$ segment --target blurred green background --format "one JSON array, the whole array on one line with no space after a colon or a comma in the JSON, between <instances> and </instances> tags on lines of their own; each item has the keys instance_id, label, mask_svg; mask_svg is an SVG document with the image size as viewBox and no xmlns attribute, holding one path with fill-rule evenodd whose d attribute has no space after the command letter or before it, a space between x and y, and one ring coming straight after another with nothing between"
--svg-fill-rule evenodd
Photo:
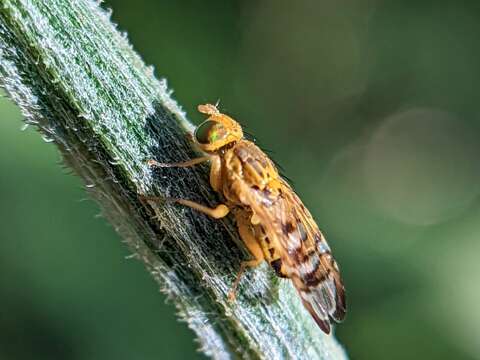
<instances>
[{"instance_id":1,"label":"blurred green background","mask_svg":"<svg viewBox=\"0 0 480 360\"><path fill-rule=\"evenodd\" d=\"M480 7L477 1L306 1L267 0L263 1L109 0L103 6L113 8L113 17L148 64L154 64L157 76L167 78L175 96L194 121L200 121L195 105L220 98L222 109L241 121L266 149L271 150L325 232L341 266L348 292L349 313L346 321L335 330L352 359L480 359L480 240L480 163L478 84L480 80ZM20 113L7 99L0 100L0 305L0 359L175 359L200 358L191 332L175 319L173 305L167 303L139 261L125 259L129 253L105 220L94 217L100 210L86 197L81 181L60 166L58 152L30 128L23 132Z\"/></svg>"}]
</instances>

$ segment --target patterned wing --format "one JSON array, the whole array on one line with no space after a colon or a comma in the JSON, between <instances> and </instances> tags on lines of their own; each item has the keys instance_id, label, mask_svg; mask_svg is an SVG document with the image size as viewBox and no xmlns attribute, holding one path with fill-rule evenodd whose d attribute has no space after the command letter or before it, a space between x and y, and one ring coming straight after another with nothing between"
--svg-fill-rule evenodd
<instances>
[{"instance_id":1,"label":"patterned wing","mask_svg":"<svg viewBox=\"0 0 480 360\"><path fill-rule=\"evenodd\" d=\"M304 305L321 329L326 333L330 333L330 317L338 323L344 319L346 311L345 292L338 266L323 235L309 212L298 197L286 182L282 179L277 180L262 189L250 187L239 178L237 185L244 187L242 202L249 205L260 221L270 239L276 243L282 254L281 258L283 270L292 281L298 291Z\"/></svg>"},{"instance_id":2,"label":"patterned wing","mask_svg":"<svg viewBox=\"0 0 480 360\"><path fill-rule=\"evenodd\" d=\"M281 233L277 236L285 251L285 262L292 266L292 279L302 299L304 305L314 318L317 323L326 333L330 333L330 326L329 317L339 322L344 319L346 312L345 292L338 266L323 235L319 229L309 211L290 187L282 179L279 197L277 201L284 210L282 214L282 224Z\"/></svg>"}]
</instances>

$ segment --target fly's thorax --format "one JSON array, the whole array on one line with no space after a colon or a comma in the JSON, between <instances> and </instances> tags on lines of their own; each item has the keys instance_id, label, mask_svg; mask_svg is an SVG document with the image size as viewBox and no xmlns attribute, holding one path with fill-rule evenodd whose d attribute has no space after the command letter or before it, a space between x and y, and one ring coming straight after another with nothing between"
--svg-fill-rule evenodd
<instances>
[{"instance_id":1,"label":"fly's thorax","mask_svg":"<svg viewBox=\"0 0 480 360\"><path fill-rule=\"evenodd\" d=\"M224 195L231 203L244 206L249 205L252 192L261 192L266 206L268 206L268 200L277 196L281 187L280 178L274 164L256 145L249 141L245 140L241 140L228 147L225 147L219 154L222 164L222 191Z\"/></svg>"},{"instance_id":2,"label":"fly's thorax","mask_svg":"<svg viewBox=\"0 0 480 360\"><path fill-rule=\"evenodd\" d=\"M277 179L279 175L277 170L272 162L262 150L253 143L247 140L243 140L237 142L230 150L226 165L232 179L240 177L245 183L253 188L263 190L271 182Z\"/></svg>"}]
</instances>

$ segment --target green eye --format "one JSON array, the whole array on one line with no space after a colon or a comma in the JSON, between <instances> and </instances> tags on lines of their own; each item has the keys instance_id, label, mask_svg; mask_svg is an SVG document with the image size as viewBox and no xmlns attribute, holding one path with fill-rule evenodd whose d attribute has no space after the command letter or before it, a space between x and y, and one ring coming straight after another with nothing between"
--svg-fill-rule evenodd
<instances>
[{"instance_id":1,"label":"green eye","mask_svg":"<svg viewBox=\"0 0 480 360\"><path fill-rule=\"evenodd\" d=\"M213 143L226 137L226 132L223 126L219 123L215 121L211 120L207 120L198 126L195 132L195 137L199 144L208 144Z\"/></svg>"}]
</instances>

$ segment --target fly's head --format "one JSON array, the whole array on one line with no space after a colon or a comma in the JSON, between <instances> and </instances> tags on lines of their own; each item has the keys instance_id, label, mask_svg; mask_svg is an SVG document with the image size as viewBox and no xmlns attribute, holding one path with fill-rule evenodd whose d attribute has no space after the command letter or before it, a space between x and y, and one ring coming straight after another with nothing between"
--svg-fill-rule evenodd
<instances>
[{"instance_id":1,"label":"fly's head","mask_svg":"<svg viewBox=\"0 0 480 360\"><path fill-rule=\"evenodd\" d=\"M228 116L219 112L215 105L209 104L199 105L198 108L199 112L209 115L209 117L195 129L195 141L202 150L208 153L214 153L216 152L226 145L239 141L243 138L243 132L241 126L234 120Z\"/></svg>"}]
</instances>

